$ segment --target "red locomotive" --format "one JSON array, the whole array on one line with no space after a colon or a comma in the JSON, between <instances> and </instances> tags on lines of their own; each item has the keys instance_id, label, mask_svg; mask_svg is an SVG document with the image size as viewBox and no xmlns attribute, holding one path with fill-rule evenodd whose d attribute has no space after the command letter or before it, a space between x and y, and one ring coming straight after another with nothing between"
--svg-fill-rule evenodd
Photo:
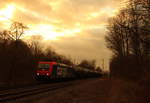
<instances>
[{"instance_id":1,"label":"red locomotive","mask_svg":"<svg viewBox=\"0 0 150 103\"><path fill-rule=\"evenodd\" d=\"M74 69L70 66L63 64L62 64L55 62L39 62L38 65L38 67L36 71L36 76L38 80L43 79L54 79L69 78L73 78L75 77L74 73Z\"/></svg>"}]
</instances>

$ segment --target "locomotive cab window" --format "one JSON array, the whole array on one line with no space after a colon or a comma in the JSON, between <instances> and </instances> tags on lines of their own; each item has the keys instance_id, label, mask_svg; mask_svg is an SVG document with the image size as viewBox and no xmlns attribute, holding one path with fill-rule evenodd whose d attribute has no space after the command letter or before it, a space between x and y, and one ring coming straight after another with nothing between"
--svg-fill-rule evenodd
<instances>
[{"instance_id":1,"label":"locomotive cab window","mask_svg":"<svg viewBox=\"0 0 150 103\"><path fill-rule=\"evenodd\" d=\"M50 65L48 64L39 64L38 67L39 70L48 70L50 67Z\"/></svg>"}]
</instances>

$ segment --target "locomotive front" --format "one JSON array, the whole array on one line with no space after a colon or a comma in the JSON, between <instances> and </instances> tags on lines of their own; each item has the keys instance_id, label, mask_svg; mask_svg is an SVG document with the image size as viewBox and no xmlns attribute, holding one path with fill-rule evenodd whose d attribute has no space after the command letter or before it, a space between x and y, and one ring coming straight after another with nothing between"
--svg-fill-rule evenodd
<instances>
[{"instance_id":1,"label":"locomotive front","mask_svg":"<svg viewBox=\"0 0 150 103\"><path fill-rule=\"evenodd\" d=\"M38 80L42 80L51 79L52 75L52 71L53 67L56 63L57 62L39 62L38 65L36 72L36 79Z\"/></svg>"}]
</instances>

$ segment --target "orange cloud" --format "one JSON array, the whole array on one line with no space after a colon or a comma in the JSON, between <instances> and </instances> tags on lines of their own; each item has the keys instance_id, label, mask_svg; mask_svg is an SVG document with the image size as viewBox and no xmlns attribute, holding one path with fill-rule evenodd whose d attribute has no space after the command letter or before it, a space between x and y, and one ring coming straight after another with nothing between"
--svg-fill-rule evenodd
<instances>
[{"instance_id":1,"label":"orange cloud","mask_svg":"<svg viewBox=\"0 0 150 103\"><path fill-rule=\"evenodd\" d=\"M106 26L109 18L116 15L121 5L120 4L122 0L0 0L1 4L0 10L0 14L6 15L5 16L7 21L3 22L5 20L0 20L0 23L1 27L5 27L5 26L10 24L12 22L9 20L7 20L7 18L13 20L22 22L31 28L26 32L26 36L37 35L37 34L43 36L44 40L50 39L52 41L51 45L55 47L58 52L65 54L73 55L73 57L77 57L80 60L85 58L90 59L90 58L94 59L94 58L99 61L103 58L109 59L108 58L110 54L108 50L106 49L105 44L104 37L106 33ZM78 52L75 51L78 50Z\"/></svg>"}]
</instances>

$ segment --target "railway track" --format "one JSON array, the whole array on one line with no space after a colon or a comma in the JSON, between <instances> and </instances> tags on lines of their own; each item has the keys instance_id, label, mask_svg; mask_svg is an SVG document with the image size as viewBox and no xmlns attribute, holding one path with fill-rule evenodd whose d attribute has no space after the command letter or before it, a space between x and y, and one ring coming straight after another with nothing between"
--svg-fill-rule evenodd
<instances>
[{"instance_id":1,"label":"railway track","mask_svg":"<svg viewBox=\"0 0 150 103\"><path fill-rule=\"evenodd\" d=\"M4 102L11 101L25 97L38 94L51 91L62 88L73 85L74 84L76 84L76 81L68 81L70 82L66 82L51 84L46 84L34 87L27 88L23 88L8 90L0 91L0 102Z\"/></svg>"}]
</instances>

